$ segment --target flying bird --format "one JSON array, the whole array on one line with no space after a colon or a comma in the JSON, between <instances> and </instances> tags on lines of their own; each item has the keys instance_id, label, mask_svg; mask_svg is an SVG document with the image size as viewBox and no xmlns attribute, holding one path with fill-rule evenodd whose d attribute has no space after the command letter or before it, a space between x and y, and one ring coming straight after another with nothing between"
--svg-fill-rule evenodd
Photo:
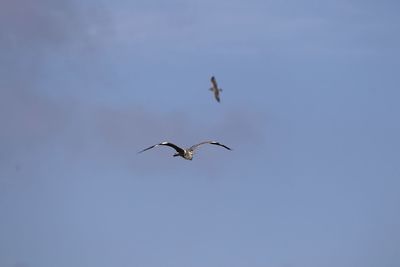
<instances>
[{"instance_id":1,"label":"flying bird","mask_svg":"<svg viewBox=\"0 0 400 267\"><path fill-rule=\"evenodd\" d=\"M174 144L166 141L165 141L158 144L148 147L137 153L141 153L148 150L161 145L171 147L176 150L177 153L176 153L172 156L175 157L179 156L187 160L192 160L193 158L195 148L196 149L200 146L204 144L209 144L216 145L226 148L224 149L232 150L232 149L218 142L214 141L205 141L198 144L194 145L189 148L181 148Z\"/></svg>"},{"instance_id":2,"label":"flying bird","mask_svg":"<svg viewBox=\"0 0 400 267\"><path fill-rule=\"evenodd\" d=\"M218 85L216 80L214 76L211 77L211 82L212 86L209 90L213 92L214 94L214 96L218 103L219 101L220 103L220 97L219 95L221 91L222 93L222 88L218 88Z\"/></svg>"}]
</instances>

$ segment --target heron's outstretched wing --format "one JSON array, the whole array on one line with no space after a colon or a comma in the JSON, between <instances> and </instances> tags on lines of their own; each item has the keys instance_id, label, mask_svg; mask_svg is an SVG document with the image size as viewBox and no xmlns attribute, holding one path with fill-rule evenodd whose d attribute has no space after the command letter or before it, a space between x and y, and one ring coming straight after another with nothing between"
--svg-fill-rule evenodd
<instances>
[{"instance_id":1,"label":"heron's outstretched wing","mask_svg":"<svg viewBox=\"0 0 400 267\"><path fill-rule=\"evenodd\" d=\"M219 90L214 90L214 96L217 102L220 102Z\"/></svg>"},{"instance_id":2,"label":"heron's outstretched wing","mask_svg":"<svg viewBox=\"0 0 400 267\"><path fill-rule=\"evenodd\" d=\"M144 149L143 150L138 152L139 153L141 153L148 150L160 145L169 146L173 148L179 153L183 153L184 151L183 149L172 143L168 142L164 141L166 142L162 142L158 144L154 145Z\"/></svg>"},{"instance_id":3,"label":"heron's outstretched wing","mask_svg":"<svg viewBox=\"0 0 400 267\"><path fill-rule=\"evenodd\" d=\"M211 77L211 82L214 89L217 90L218 90L218 87L217 82L214 76Z\"/></svg>"},{"instance_id":4,"label":"heron's outstretched wing","mask_svg":"<svg viewBox=\"0 0 400 267\"><path fill-rule=\"evenodd\" d=\"M194 145L189 149L193 150L197 149L200 145L207 144L217 145L225 148L229 150L233 150L232 149L224 145L219 143L220 142L212 141L206 141L202 142L198 144Z\"/></svg>"}]
</instances>

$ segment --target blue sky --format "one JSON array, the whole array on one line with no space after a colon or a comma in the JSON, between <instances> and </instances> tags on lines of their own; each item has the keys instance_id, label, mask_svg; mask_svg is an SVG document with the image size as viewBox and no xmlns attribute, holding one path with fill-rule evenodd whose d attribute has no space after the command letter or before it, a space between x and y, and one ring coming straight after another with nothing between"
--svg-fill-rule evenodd
<instances>
[{"instance_id":1,"label":"blue sky","mask_svg":"<svg viewBox=\"0 0 400 267\"><path fill-rule=\"evenodd\" d=\"M0 5L0 266L20 267L87 266L258 266L302 267L370 266L391 267L400 265L400 175L399 70L400 22L397 1L208 1L96 1L4 0ZM207 145L198 150L193 162L172 157L173 149L160 147L138 155L137 151L164 140L187 146L210 138L234 148L230 151ZM223 90L220 104L216 103L208 89L210 75L215 75Z\"/></svg>"}]
</instances>

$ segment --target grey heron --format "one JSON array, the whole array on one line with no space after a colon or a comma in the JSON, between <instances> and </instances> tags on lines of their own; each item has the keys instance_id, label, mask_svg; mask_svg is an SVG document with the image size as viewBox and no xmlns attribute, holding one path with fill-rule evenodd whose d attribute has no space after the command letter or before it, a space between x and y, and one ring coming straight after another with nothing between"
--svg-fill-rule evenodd
<instances>
[{"instance_id":1,"label":"grey heron","mask_svg":"<svg viewBox=\"0 0 400 267\"><path fill-rule=\"evenodd\" d=\"M216 80L214 76L211 77L211 82L212 86L209 90L213 92L214 94L214 96L218 103L219 101L220 103L220 97L219 95L221 91L222 93L222 88L218 88L218 85Z\"/></svg>"},{"instance_id":2,"label":"grey heron","mask_svg":"<svg viewBox=\"0 0 400 267\"><path fill-rule=\"evenodd\" d=\"M204 144L209 144L216 145L226 148L224 149L232 150L232 149L218 142L214 141L205 141L198 144L194 145L189 148L182 148L172 143L165 141L158 144L150 146L151 147L146 148L139 152L137 153L141 153L148 150L158 146L167 146L171 147L177 151L175 152L178 152L173 155L175 157L179 156L187 160L192 160L193 158L195 148L196 149L200 146Z\"/></svg>"}]
</instances>

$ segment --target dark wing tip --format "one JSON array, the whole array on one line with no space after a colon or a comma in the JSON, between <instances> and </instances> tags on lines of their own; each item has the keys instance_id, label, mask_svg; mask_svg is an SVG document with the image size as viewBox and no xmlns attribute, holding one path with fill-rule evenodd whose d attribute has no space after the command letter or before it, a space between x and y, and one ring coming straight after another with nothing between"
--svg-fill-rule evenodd
<instances>
[{"instance_id":1,"label":"dark wing tip","mask_svg":"<svg viewBox=\"0 0 400 267\"><path fill-rule=\"evenodd\" d=\"M157 146L159 146L163 145L164 146L168 146L173 148L178 152L182 152L183 150L183 149L172 143L165 141L160 143L159 143L144 149L138 152L139 153L141 153L151 149Z\"/></svg>"},{"instance_id":2,"label":"dark wing tip","mask_svg":"<svg viewBox=\"0 0 400 267\"><path fill-rule=\"evenodd\" d=\"M228 150L232 150L232 149L218 142L214 141L210 142L210 144L216 145L226 148Z\"/></svg>"},{"instance_id":3,"label":"dark wing tip","mask_svg":"<svg viewBox=\"0 0 400 267\"><path fill-rule=\"evenodd\" d=\"M153 148L158 145L154 145L152 146L151 146L142 150L136 153L138 153L139 154Z\"/></svg>"}]
</instances>

